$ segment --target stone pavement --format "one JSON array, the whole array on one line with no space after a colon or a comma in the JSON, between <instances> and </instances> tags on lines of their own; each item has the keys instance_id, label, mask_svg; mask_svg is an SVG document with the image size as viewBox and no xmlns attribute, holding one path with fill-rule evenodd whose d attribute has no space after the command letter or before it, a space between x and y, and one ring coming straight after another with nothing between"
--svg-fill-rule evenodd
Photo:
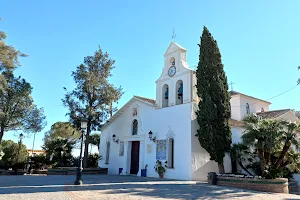
<instances>
[{"instance_id":1,"label":"stone pavement","mask_svg":"<svg viewBox=\"0 0 300 200\"><path fill-rule=\"evenodd\" d=\"M285 200L300 199L300 196L296 195L285 194L265 193L227 187L215 186L210 185L193 181L179 181L150 178L146 178L130 176L83 175L84 186L73 186L75 176L0 176L0 200L21 200L25 199L32 200L90 200L109 200L113 199L122 200L130 200L169 199L242 199L251 199L255 200L266 199L270 200L281 199Z\"/></svg>"}]
</instances>

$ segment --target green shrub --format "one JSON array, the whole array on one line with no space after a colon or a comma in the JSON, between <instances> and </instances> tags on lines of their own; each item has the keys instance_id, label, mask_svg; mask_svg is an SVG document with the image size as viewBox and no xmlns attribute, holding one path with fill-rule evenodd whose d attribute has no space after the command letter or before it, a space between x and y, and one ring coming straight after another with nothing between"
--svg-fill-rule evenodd
<instances>
[{"instance_id":1,"label":"green shrub","mask_svg":"<svg viewBox=\"0 0 300 200\"><path fill-rule=\"evenodd\" d=\"M98 166L98 161L103 158L101 156L100 157L98 153L93 153L95 154L89 154L88 159L88 167L93 168L97 168Z\"/></svg>"}]
</instances>

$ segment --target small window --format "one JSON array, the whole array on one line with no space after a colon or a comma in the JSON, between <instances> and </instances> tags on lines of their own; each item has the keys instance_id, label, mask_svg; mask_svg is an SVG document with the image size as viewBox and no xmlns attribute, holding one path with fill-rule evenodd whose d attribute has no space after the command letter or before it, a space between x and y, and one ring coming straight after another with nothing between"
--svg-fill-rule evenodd
<instances>
[{"instance_id":1,"label":"small window","mask_svg":"<svg viewBox=\"0 0 300 200\"><path fill-rule=\"evenodd\" d=\"M167 164L168 168L174 168L174 140L173 138L169 138L168 143L168 157Z\"/></svg>"},{"instance_id":2,"label":"small window","mask_svg":"<svg viewBox=\"0 0 300 200\"><path fill-rule=\"evenodd\" d=\"M136 119L133 121L132 130L132 135L137 135L138 131L138 122Z\"/></svg>"},{"instance_id":3,"label":"small window","mask_svg":"<svg viewBox=\"0 0 300 200\"><path fill-rule=\"evenodd\" d=\"M250 114L250 108L249 103L246 103L246 114Z\"/></svg>"},{"instance_id":4,"label":"small window","mask_svg":"<svg viewBox=\"0 0 300 200\"><path fill-rule=\"evenodd\" d=\"M106 153L105 164L109 164L109 160L110 148L110 142L107 142L107 147L106 145L107 149L106 147Z\"/></svg>"},{"instance_id":5,"label":"small window","mask_svg":"<svg viewBox=\"0 0 300 200\"><path fill-rule=\"evenodd\" d=\"M261 111L262 112L264 112L264 108L262 106Z\"/></svg>"}]
</instances>

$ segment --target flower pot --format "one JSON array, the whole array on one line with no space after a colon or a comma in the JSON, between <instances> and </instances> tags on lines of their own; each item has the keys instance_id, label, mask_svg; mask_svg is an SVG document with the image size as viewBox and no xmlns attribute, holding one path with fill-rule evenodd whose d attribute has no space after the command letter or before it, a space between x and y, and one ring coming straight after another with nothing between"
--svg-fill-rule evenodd
<instances>
[{"instance_id":1,"label":"flower pot","mask_svg":"<svg viewBox=\"0 0 300 200\"><path fill-rule=\"evenodd\" d=\"M141 177L146 177L147 175L146 176L147 172L147 169L141 169Z\"/></svg>"},{"instance_id":2,"label":"flower pot","mask_svg":"<svg viewBox=\"0 0 300 200\"><path fill-rule=\"evenodd\" d=\"M163 178L163 174L159 174L159 178Z\"/></svg>"}]
</instances>

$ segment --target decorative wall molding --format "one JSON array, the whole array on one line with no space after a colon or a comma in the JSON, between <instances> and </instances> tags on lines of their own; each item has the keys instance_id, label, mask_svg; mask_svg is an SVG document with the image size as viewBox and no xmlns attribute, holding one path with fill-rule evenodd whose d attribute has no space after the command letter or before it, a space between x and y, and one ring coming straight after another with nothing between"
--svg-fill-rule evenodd
<instances>
[{"instance_id":1,"label":"decorative wall molding","mask_svg":"<svg viewBox=\"0 0 300 200\"><path fill-rule=\"evenodd\" d=\"M166 136L167 142L169 138L174 138L175 136L175 135L174 131L171 130L171 126L169 124L168 126L169 128L167 133Z\"/></svg>"},{"instance_id":2,"label":"decorative wall molding","mask_svg":"<svg viewBox=\"0 0 300 200\"><path fill-rule=\"evenodd\" d=\"M106 143L110 142L111 140L112 135L111 137L111 135L113 134L109 133L106 138Z\"/></svg>"}]
</instances>

